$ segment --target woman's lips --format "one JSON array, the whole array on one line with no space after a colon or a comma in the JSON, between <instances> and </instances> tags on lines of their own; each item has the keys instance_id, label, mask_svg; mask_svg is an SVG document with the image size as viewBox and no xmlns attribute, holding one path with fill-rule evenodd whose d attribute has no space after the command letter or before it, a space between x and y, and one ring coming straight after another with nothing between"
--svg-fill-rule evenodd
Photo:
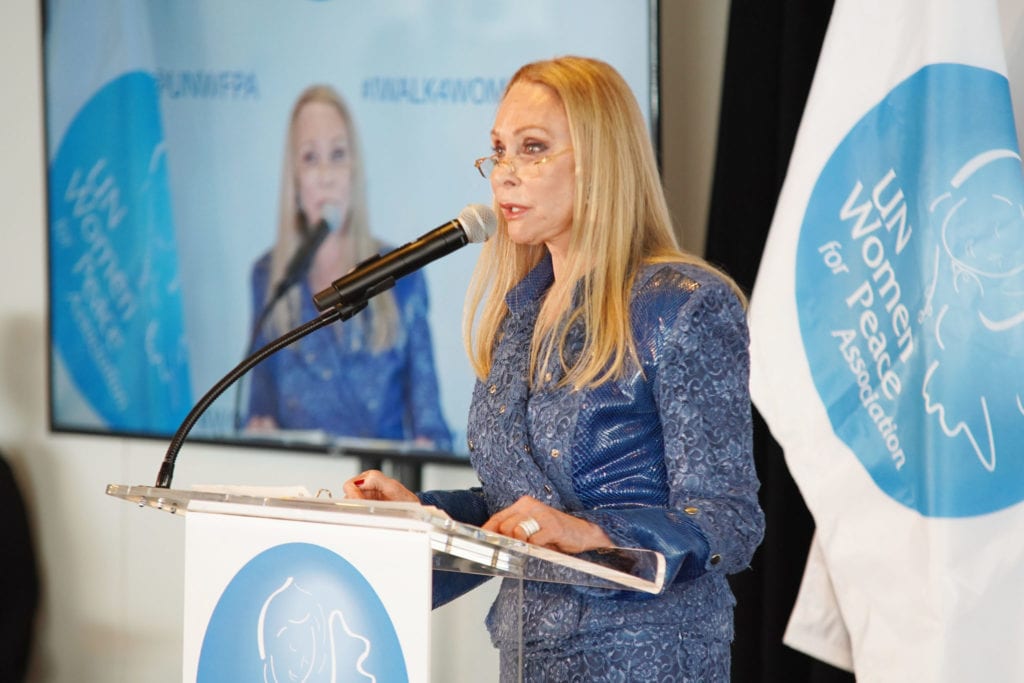
<instances>
[{"instance_id":1,"label":"woman's lips","mask_svg":"<svg viewBox=\"0 0 1024 683\"><path fill-rule=\"evenodd\" d=\"M509 203L501 203L500 207L506 220L514 220L520 218L527 210L527 208L521 205Z\"/></svg>"}]
</instances>

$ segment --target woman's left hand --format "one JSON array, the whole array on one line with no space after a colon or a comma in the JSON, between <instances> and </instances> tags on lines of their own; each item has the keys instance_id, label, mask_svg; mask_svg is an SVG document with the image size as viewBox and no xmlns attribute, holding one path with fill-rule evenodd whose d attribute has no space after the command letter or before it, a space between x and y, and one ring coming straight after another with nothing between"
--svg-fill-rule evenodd
<instances>
[{"instance_id":1,"label":"woman's left hand","mask_svg":"<svg viewBox=\"0 0 1024 683\"><path fill-rule=\"evenodd\" d=\"M367 470L343 483L343 489L346 498L370 500L412 502L418 502L417 496L398 481L385 475L378 470Z\"/></svg>"},{"instance_id":2,"label":"woman's left hand","mask_svg":"<svg viewBox=\"0 0 1024 683\"><path fill-rule=\"evenodd\" d=\"M512 505L496 513L483 525L483 529L566 553L574 554L593 549L609 547L613 544L602 528L592 523L557 510L529 496L523 496Z\"/></svg>"}]
</instances>

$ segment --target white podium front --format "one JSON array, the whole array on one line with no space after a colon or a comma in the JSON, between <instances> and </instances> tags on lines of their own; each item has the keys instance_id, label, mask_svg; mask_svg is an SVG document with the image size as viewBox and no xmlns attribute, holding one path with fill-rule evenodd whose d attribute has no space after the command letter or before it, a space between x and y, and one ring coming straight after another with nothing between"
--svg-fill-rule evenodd
<instances>
[{"instance_id":1,"label":"white podium front","mask_svg":"<svg viewBox=\"0 0 1024 683\"><path fill-rule=\"evenodd\" d=\"M664 582L664 557L652 551L612 548L573 557L456 522L436 508L412 504L177 490L157 487L109 485L106 493L140 505L187 516L186 533L183 680L205 682L236 680L277 681L308 681L425 682L429 680L431 569L436 569L604 588L659 592Z\"/></svg>"}]
</instances>

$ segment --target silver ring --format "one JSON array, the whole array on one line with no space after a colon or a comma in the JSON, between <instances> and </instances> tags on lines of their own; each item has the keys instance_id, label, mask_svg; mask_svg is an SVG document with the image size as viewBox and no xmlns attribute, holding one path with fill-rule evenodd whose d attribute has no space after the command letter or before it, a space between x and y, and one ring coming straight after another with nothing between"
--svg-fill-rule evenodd
<instances>
[{"instance_id":1,"label":"silver ring","mask_svg":"<svg viewBox=\"0 0 1024 683\"><path fill-rule=\"evenodd\" d=\"M531 517L527 517L516 526L521 530L522 530L528 540L533 535L540 531L541 527L537 521Z\"/></svg>"}]
</instances>

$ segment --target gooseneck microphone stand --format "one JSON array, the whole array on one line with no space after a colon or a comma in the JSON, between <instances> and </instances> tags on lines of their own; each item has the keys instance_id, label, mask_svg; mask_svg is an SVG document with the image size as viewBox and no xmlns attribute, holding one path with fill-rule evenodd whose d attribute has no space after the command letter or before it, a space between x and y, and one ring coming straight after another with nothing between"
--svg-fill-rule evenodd
<instances>
[{"instance_id":1,"label":"gooseneck microphone stand","mask_svg":"<svg viewBox=\"0 0 1024 683\"><path fill-rule=\"evenodd\" d=\"M199 418L219 396L248 371L274 353L315 331L337 321L347 320L367 306L367 300L362 300L351 303L344 303L329 309L317 317L299 326L270 342L247 357L220 380L198 401L185 418L172 438L159 471L155 485L158 488L170 488L178 453L189 433Z\"/></svg>"}]
</instances>

